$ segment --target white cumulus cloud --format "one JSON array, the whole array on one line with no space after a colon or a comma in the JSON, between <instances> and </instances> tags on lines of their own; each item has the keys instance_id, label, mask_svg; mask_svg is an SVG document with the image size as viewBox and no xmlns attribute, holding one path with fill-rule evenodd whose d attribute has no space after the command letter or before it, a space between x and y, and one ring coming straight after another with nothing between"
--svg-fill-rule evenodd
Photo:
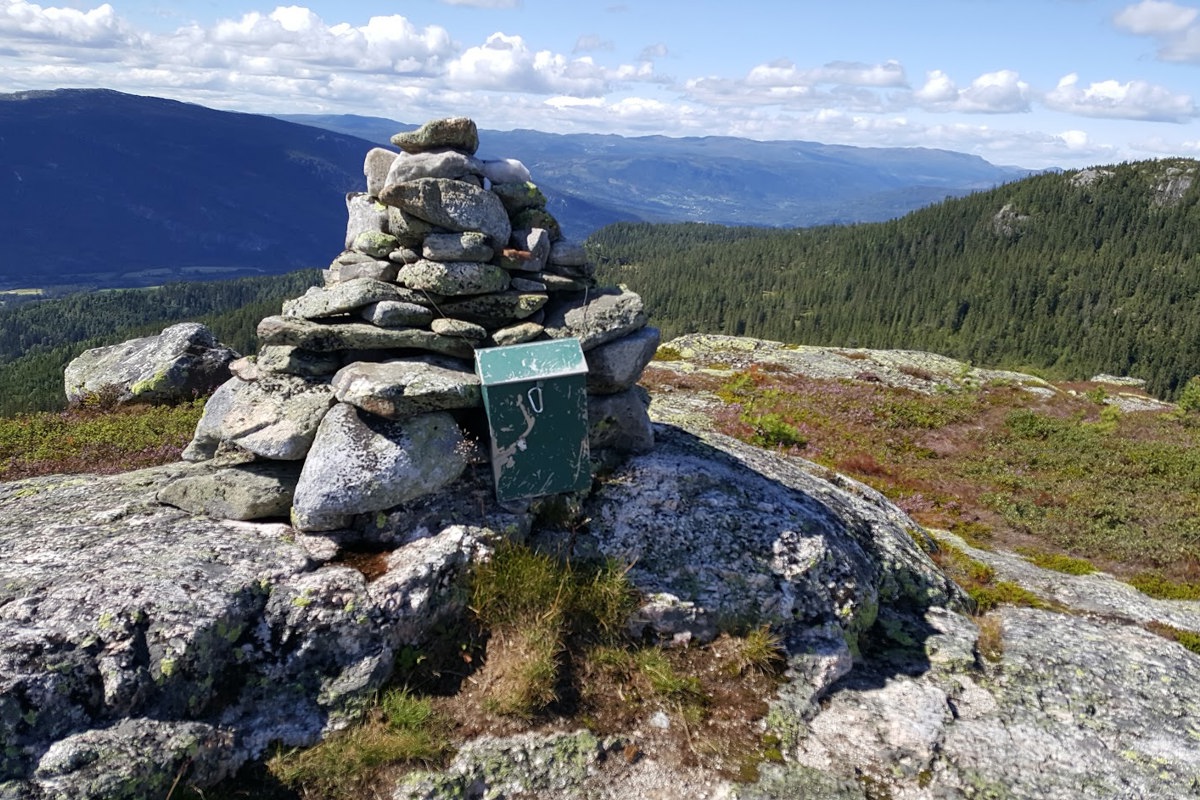
<instances>
[{"instance_id":1,"label":"white cumulus cloud","mask_svg":"<svg viewBox=\"0 0 1200 800\"><path fill-rule=\"evenodd\" d=\"M1135 35L1152 37L1158 45L1157 56L1166 61L1200 63L1200 8L1181 5L1165 0L1144 0L1138 3L1127 7L1114 16L1114 23L1117 28Z\"/></svg>"},{"instance_id":2,"label":"white cumulus cloud","mask_svg":"<svg viewBox=\"0 0 1200 800\"><path fill-rule=\"evenodd\" d=\"M36 40L76 45L97 46L115 46L129 41L131 33L108 2L85 12L74 8L46 7L20 0L1 0L0 5L0 34L17 39Z\"/></svg>"},{"instance_id":3,"label":"white cumulus cloud","mask_svg":"<svg viewBox=\"0 0 1200 800\"><path fill-rule=\"evenodd\" d=\"M1195 22L1200 10L1180 5L1164 0L1143 0L1135 5L1126 7L1113 18L1118 28L1125 30L1136 35L1162 35L1182 32Z\"/></svg>"},{"instance_id":4,"label":"white cumulus cloud","mask_svg":"<svg viewBox=\"0 0 1200 800\"><path fill-rule=\"evenodd\" d=\"M1085 87L1080 85L1078 75L1073 73L1062 78L1055 89L1044 96L1042 101L1048 108L1083 116L1169 122L1182 122L1197 115L1197 110L1191 97L1184 94L1176 94L1165 88L1137 80L1123 83L1113 80L1094 82Z\"/></svg>"},{"instance_id":5,"label":"white cumulus cloud","mask_svg":"<svg viewBox=\"0 0 1200 800\"><path fill-rule=\"evenodd\" d=\"M912 94L913 101L927 111L994 114L1024 112L1030 109L1032 94L1031 87L1014 70L1001 70L982 74L973 80L969 86L961 89L945 72L934 70L927 73L925 83Z\"/></svg>"},{"instance_id":6,"label":"white cumulus cloud","mask_svg":"<svg viewBox=\"0 0 1200 800\"><path fill-rule=\"evenodd\" d=\"M544 50L535 52L529 48L522 37L496 33L489 36L485 44L468 49L448 65L447 77L456 87L504 91L520 91L538 94L561 94L587 96L603 94L610 86L604 70L587 57L570 60L563 55Z\"/></svg>"}]
</instances>

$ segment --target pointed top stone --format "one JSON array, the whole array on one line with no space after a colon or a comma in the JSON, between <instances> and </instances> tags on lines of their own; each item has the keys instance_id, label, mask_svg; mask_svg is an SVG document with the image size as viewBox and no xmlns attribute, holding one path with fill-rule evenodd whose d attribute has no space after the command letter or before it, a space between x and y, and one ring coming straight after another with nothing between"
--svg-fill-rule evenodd
<instances>
[{"instance_id":1,"label":"pointed top stone","mask_svg":"<svg viewBox=\"0 0 1200 800\"><path fill-rule=\"evenodd\" d=\"M451 148L469 155L474 155L478 148L478 134L475 122L468 117L454 117L427 122L415 131L403 132L394 135L391 139L391 143L408 153L420 153L438 149Z\"/></svg>"}]
</instances>

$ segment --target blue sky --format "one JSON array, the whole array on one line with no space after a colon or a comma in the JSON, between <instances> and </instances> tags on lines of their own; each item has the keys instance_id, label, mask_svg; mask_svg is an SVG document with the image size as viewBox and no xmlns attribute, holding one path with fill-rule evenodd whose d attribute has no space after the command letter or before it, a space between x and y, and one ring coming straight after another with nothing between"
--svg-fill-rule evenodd
<instances>
[{"instance_id":1,"label":"blue sky","mask_svg":"<svg viewBox=\"0 0 1200 800\"><path fill-rule=\"evenodd\" d=\"M470 115L484 128L680 136L730 135L761 139L794 139L866 146L927 146L977 154L997 164L1066 168L1176 155L1200 157L1200 2L1076 0L633 0L318 0L284 7L257 0L209 0L197 2L63 0L59 5L0 0L0 91L98 86L195 102L221 109L269 113L357 113L417 123L439 116Z\"/></svg>"}]
</instances>

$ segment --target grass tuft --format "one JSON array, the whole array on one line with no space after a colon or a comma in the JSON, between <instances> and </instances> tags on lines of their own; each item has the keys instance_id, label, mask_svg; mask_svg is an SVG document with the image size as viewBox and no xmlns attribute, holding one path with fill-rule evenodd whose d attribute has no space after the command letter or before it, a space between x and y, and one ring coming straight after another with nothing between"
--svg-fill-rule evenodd
<instances>
[{"instance_id":1,"label":"grass tuft","mask_svg":"<svg viewBox=\"0 0 1200 800\"><path fill-rule=\"evenodd\" d=\"M449 751L446 721L438 719L429 700L412 695L405 689L394 689L381 696L368 714L364 723L335 734L316 746L303 750L279 750L267 762L268 771L284 785L303 790L305 796L328 798L332 800L355 800L365 796L383 768L402 763L428 765L442 762Z\"/></svg>"}]
</instances>

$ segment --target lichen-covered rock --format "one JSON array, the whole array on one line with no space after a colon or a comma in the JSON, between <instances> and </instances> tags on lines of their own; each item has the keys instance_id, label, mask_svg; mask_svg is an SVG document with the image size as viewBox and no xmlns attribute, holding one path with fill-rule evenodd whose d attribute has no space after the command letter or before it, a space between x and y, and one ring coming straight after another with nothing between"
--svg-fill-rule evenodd
<instances>
[{"instance_id":1,"label":"lichen-covered rock","mask_svg":"<svg viewBox=\"0 0 1200 800\"><path fill-rule=\"evenodd\" d=\"M547 309L546 332L552 338L576 337L580 339L582 349L586 351L629 334L645 326L648 318L640 296L623 288L602 290L591 294L584 302L556 302Z\"/></svg>"},{"instance_id":2,"label":"lichen-covered rock","mask_svg":"<svg viewBox=\"0 0 1200 800\"><path fill-rule=\"evenodd\" d=\"M420 249L425 236L442 230L431 223L417 217L398 207L388 206L388 232L395 236L402 247Z\"/></svg>"},{"instance_id":3,"label":"lichen-covered rock","mask_svg":"<svg viewBox=\"0 0 1200 800\"><path fill-rule=\"evenodd\" d=\"M208 785L228 776L228 754L232 738L230 732L199 722L169 722L152 719L124 719L109 728L91 729L55 742L41 758L34 774L40 800L139 800L151 796L168 796L175 785L176 777L186 774L192 783Z\"/></svg>"},{"instance_id":4,"label":"lichen-covered rock","mask_svg":"<svg viewBox=\"0 0 1200 800\"><path fill-rule=\"evenodd\" d=\"M414 264L406 265L398 272L398 281L409 289L427 291L447 296L477 295L504 291L508 288L510 277L506 271L492 264L466 261L440 262L422 259Z\"/></svg>"},{"instance_id":5,"label":"lichen-covered rock","mask_svg":"<svg viewBox=\"0 0 1200 800\"><path fill-rule=\"evenodd\" d=\"M481 233L472 231L452 234L428 234L423 241L423 257L432 261L461 261L490 262L495 252L487 237Z\"/></svg>"},{"instance_id":6,"label":"lichen-covered rock","mask_svg":"<svg viewBox=\"0 0 1200 800\"><path fill-rule=\"evenodd\" d=\"M311 287L303 296L283 302L282 312L284 316L317 319L343 314L380 301L400 299L400 294L394 285L369 278L356 278L351 280L346 280L327 287Z\"/></svg>"},{"instance_id":7,"label":"lichen-covered rock","mask_svg":"<svg viewBox=\"0 0 1200 800\"><path fill-rule=\"evenodd\" d=\"M262 319L257 330L260 341L267 345L287 345L320 352L409 349L423 350L463 358L471 358L474 350L469 343L459 338L443 336L415 328L383 328L365 323L341 323L325 324L293 317L273 316Z\"/></svg>"},{"instance_id":8,"label":"lichen-covered rock","mask_svg":"<svg viewBox=\"0 0 1200 800\"><path fill-rule=\"evenodd\" d=\"M480 343L487 339L489 335L487 330L482 326L468 321L455 319L447 317L440 317L432 321L430 327L433 332L443 335L460 337L474 343Z\"/></svg>"},{"instance_id":9,"label":"lichen-covered rock","mask_svg":"<svg viewBox=\"0 0 1200 800\"><path fill-rule=\"evenodd\" d=\"M230 377L229 364L240 355L220 344L206 326L196 323L181 323L165 329L158 335L130 340L119 344L87 350L68 364L64 376L67 400L76 401L88 394L117 389L117 402L171 403L207 394Z\"/></svg>"},{"instance_id":10,"label":"lichen-covered rock","mask_svg":"<svg viewBox=\"0 0 1200 800\"><path fill-rule=\"evenodd\" d=\"M397 419L429 412L481 406L480 381L474 372L461 362L438 357L422 357L378 363L353 362L337 373L332 382L338 400L385 418Z\"/></svg>"},{"instance_id":11,"label":"lichen-covered rock","mask_svg":"<svg viewBox=\"0 0 1200 800\"><path fill-rule=\"evenodd\" d=\"M561 228L557 220L544 208L530 208L522 209L511 216L511 224L514 229L542 229L546 231L552 241L559 241L563 236Z\"/></svg>"},{"instance_id":12,"label":"lichen-covered rock","mask_svg":"<svg viewBox=\"0 0 1200 800\"><path fill-rule=\"evenodd\" d=\"M305 457L316 433L319 423L334 401L332 388L326 383L283 374L264 374L251 383L234 377L221 386L207 403L192 440L182 456L187 460L200 461L212 457L221 443L226 442L264 458L279 460L298 460Z\"/></svg>"},{"instance_id":13,"label":"lichen-covered rock","mask_svg":"<svg viewBox=\"0 0 1200 800\"><path fill-rule=\"evenodd\" d=\"M492 332L492 340L498 346L503 346L528 342L538 338L543 333L543 326L532 322L514 324Z\"/></svg>"},{"instance_id":14,"label":"lichen-covered rock","mask_svg":"<svg viewBox=\"0 0 1200 800\"><path fill-rule=\"evenodd\" d=\"M627 390L637 382L646 366L654 356L661 339L658 329L651 327L644 327L628 335L589 350L585 356L588 367L587 389L590 394L613 394Z\"/></svg>"},{"instance_id":15,"label":"lichen-covered rock","mask_svg":"<svg viewBox=\"0 0 1200 800\"><path fill-rule=\"evenodd\" d=\"M509 240L512 227L502 202L494 193L462 181L434 178L424 178L392 185L386 188L380 198L385 204L395 206L429 223L454 231L479 231L489 236L493 242L505 242Z\"/></svg>"},{"instance_id":16,"label":"lichen-covered rock","mask_svg":"<svg viewBox=\"0 0 1200 800\"><path fill-rule=\"evenodd\" d=\"M360 412L352 405L340 402L325 416L304 466L294 497L292 516L294 526L303 531L330 530L344 527L350 516L386 509L411 499L443 489L460 475L466 465L461 449L462 435L454 419L442 411L391 421Z\"/></svg>"},{"instance_id":17,"label":"lichen-covered rock","mask_svg":"<svg viewBox=\"0 0 1200 800\"><path fill-rule=\"evenodd\" d=\"M970 652L975 640L972 624L952 625L954 615L930 620L934 634L925 641L923 669L901 668L887 658L855 668L817 708L810 707L791 742L799 765L845 779L865 775L873 785L893 796L935 797L994 796L1062 799L1085 797L1187 797L1195 793L1200 767L1200 750L1191 745L1200 708L1200 656L1148 631L1122 623L1023 608L1003 608L990 616L1001 640L992 645L993 660L939 660L929 641L959 639L957 649Z\"/></svg>"},{"instance_id":18,"label":"lichen-covered rock","mask_svg":"<svg viewBox=\"0 0 1200 800\"><path fill-rule=\"evenodd\" d=\"M418 304L396 300L384 300L367 305L359 310L360 316L366 321L374 325L382 327L425 327L434 319L434 314L430 309Z\"/></svg>"},{"instance_id":19,"label":"lichen-covered rock","mask_svg":"<svg viewBox=\"0 0 1200 800\"><path fill-rule=\"evenodd\" d=\"M715 436L708 442L675 428L659 427L653 452L629 458L588 502L592 533L603 552L631 565L629 576L642 592L665 593L695 604L699 615L770 622L786 632L798 626L836 625L851 651L858 652L860 638L875 623L881 604L945 605L961 599L961 593L919 549L905 527L916 528L880 495L865 487L841 489L814 476L798 462L786 461L753 447Z\"/></svg>"},{"instance_id":20,"label":"lichen-covered rock","mask_svg":"<svg viewBox=\"0 0 1200 800\"><path fill-rule=\"evenodd\" d=\"M413 131L398 133L392 136L391 143L408 153L417 153L446 148L450 148L461 151L472 156L478 148L478 132L474 121L465 117L455 117L430 121Z\"/></svg>"},{"instance_id":21,"label":"lichen-covered rock","mask_svg":"<svg viewBox=\"0 0 1200 800\"><path fill-rule=\"evenodd\" d=\"M387 258L390 253L401 245L399 238L389 233L379 230L366 230L359 233L352 241L352 247L356 250L377 259Z\"/></svg>"},{"instance_id":22,"label":"lichen-covered rock","mask_svg":"<svg viewBox=\"0 0 1200 800\"><path fill-rule=\"evenodd\" d=\"M261 347L256 360L256 367L259 374L271 372L293 375L308 378L320 378L334 374L341 366L341 359L336 354L316 352L290 346L268 346Z\"/></svg>"},{"instance_id":23,"label":"lichen-covered rock","mask_svg":"<svg viewBox=\"0 0 1200 800\"><path fill-rule=\"evenodd\" d=\"M499 197L511 216L527 208L545 208L547 200L545 196L535 184L527 180L522 182L493 183L492 190Z\"/></svg>"},{"instance_id":24,"label":"lichen-covered rock","mask_svg":"<svg viewBox=\"0 0 1200 800\"><path fill-rule=\"evenodd\" d=\"M218 519L249 520L288 517L296 484L299 477L300 465L294 462L271 461L232 466L208 473L182 477L159 490L157 498L160 502L175 506L195 514L204 514Z\"/></svg>"},{"instance_id":25,"label":"lichen-covered rock","mask_svg":"<svg viewBox=\"0 0 1200 800\"><path fill-rule=\"evenodd\" d=\"M369 255L363 248L355 248L355 244L363 234L372 234L385 233L387 225L387 208L378 202L376 198L369 194L357 193L346 194L347 224L344 248Z\"/></svg>"},{"instance_id":26,"label":"lichen-covered rock","mask_svg":"<svg viewBox=\"0 0 1200 800\"><path fill-rule=\"evenodd\" d=\"M363 260L355 263L333 265L327 272L326 285L362 278L386 282L391 282L395 280L399 265L388 261L367 257Z\"/></svg>"},{"instance_id":27,"label":"lichen-covered rock","mask_svg":"<svg viewBox=\"0 0 1200 800\"><path fill-rule=\"evenodd\" d=\"M440 773L416 773L404 779L393 795L393 800L451 800L473 795L492 797L522 796L531 792L570 792L585 783L589 777L597 773L607 754L606 744L589 731L545 735L533 733L519 734L507 737L480 737L470 742L459 751L448 769Z\"/></svg>"},{"instance_id":28,"label":"lichen-covered rock","mask_svg":"<svg viewBox=\"0 0 1200 800\"><path fill-rule=\"evenodd\" d=\"M535 315L547 302L548 298L546 294L506 291L496 293L472 296L450 301L440 304L441 311L448 316L476 323L490 329L506 326L517 320L522 320Z\"/></svg>"}]
</instances>

